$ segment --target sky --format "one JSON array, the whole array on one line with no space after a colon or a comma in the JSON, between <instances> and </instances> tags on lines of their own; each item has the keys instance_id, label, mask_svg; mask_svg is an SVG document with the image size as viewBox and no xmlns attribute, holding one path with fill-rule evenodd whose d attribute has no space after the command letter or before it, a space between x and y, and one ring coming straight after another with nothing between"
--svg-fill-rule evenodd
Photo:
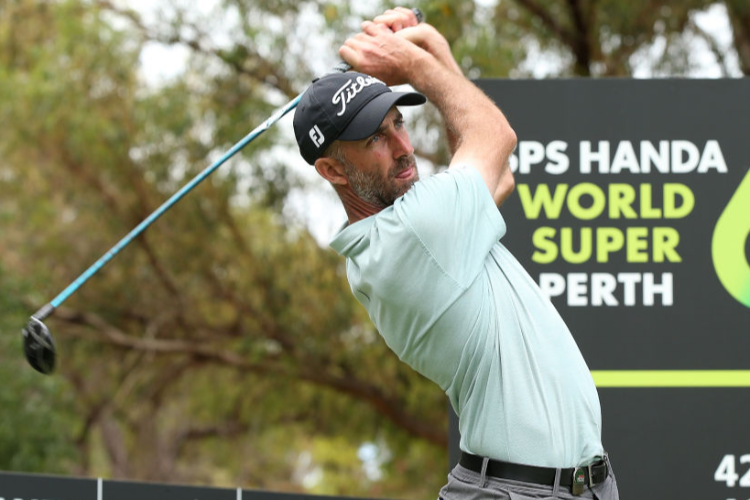
<instances>
[{"instance_id":1,"label":"sky","mask_svg":"<svg viewBox=\"0 0 750 500\"><path fill-rule=\"evenodd\" d=\"M327 246L329 241L345 221L345 213L332 188L315 173L314 169L303 161L295 151L290 151L287 145L281 145L270 153L286 159L307 184L307 189L294 192L290 199L288 210L293 217L308 228L321 246ZM140 62L143 79L149 84L156 86L182 73L190 50L181 46L169 46L153 42L147 44L141 54ZM731 29L725 7L721 4L716 4L695 17L694 21L704 31L714 36L719 46L727 56L726 62L730 71L730 76L741 77L737 55L728 48L732 47ZM694 49L691 54L695 68L689 76L696 78L719 78L723 76L721 69L707 44L702 40L693 40ZM155 25L163 14L161 0L114 0L117 5L134 9L142 14L146 25ZM560 62L555 58L532 48L530 56L526 63L536 78L542 78L555 73ZM359 451L365 472L373 480L378 479L384 451L372 443L365 443ZM299 465L302 483L310 487L320 480L320 470L303 454ZM218 7L218 0L177 0L197 16L208 14ZM664 49L664 41L657 41L653 46L638 55L644 63L658 57ZM281 128L293 144L292 112L274 126ZM217 29L212 32L212 43L218 46L227 43L230 29ZM636 64L634 74L635 78L649 78L661 76L652 74L648 64ZM328 69L329 62L320 60L317 69L322 73ZM330 49L331 40L319 40L325 51ZM407 123L414 110L403 109ZM316 27L311 25L298 28L315 31ZM482 0L488 5L497 0ZM248 131L258 124L252 124ZM420 174L425 175L421 167Z\"/></svg>"},{"instance_id":2,"label":"sky","mask_svg":"<svg viewBox=\"0 0 750 500\"><path fill-rule=\"evenodd\" d=\"M309 185L307 189L294 192L287 210L299 222L306 225L321 245L325 246L345 220L345 214L332 189L303 161L295 153L288 163L295 165L295 170ZM169 46L152 42L147 44L142 52L140 60L143 78L152 86L181 74L190 50L181 46ZM695 23L704 31L714 36L719 46L727 55L726 60L731 76L741 77L738 60L732 48L731 30L725 6L716 4L695 16ZM696 78L719 78L723 76L721 69L705 40L693 39L694 50L690 52L695 66L689 76ZM154 25L171 10L162 7L167 3L159 0L115 0L116 5L131 8L140 12L146 25ZM560 61L553 57L532 49L527 63L535 78L542 78L555 72ZM219 0L173 0L194 15L196 20L218 8ZM227 43L230 29L223 26L211 31L211 42L217 46ZM663 40L637 55L644 62L656 58L664 48ZM649 78L661 76L651 73L648 64L635 64L634 78ZM292 112L276 124L293 140L292 121ZM291 154L285 145L271 154L287 157ZM328 62L321 60L318 65L321 73L327 69ZM332 41L320 40L321 46L326 47ZM315 25L299 28L315 30ZM405 116L408 124L409 112L405 109ZM486 5L492 4L494 0L485 0ZM308 16L311 20L317 16Z\"/></svg>"},{"instance_id":3,"label":"sky","mask_svg":"<svg viewBox=\"0 0 750 500\"><path fill-rule=\"evenodd\" d=\"M142 53L141 62L144 74L149 81L157 82L164 78L169 78L181 72L188 55L188 49L178 46L167 46L150 42ZM719 45L728 55L728 65L736 73L730 76L740 76L736 54L726 49L732 46L732 32L725 6L718 2L696 16L695 21L698 26L715 37ZM722 78L721 70L704 40L694 40L695 49L692 54L697 67L689 76L697 78ZM147 22L156 19L162 2L150 0L118 0L117 4L127 6L136 10L143 14ZM552 71L556 66L556 61L537 52L533 54L529 66L534 68L534 76L541 79ZM200 0L190 3L191 10L197 13L208 13L217 7L218 0ZM634 74L635 78L649 78L654 76L645 65L637 66ZM650 52L657 55L663 47L663 43L657 42ZM223 37L221 31L213 34L213 41L220 45Z\"/></svg>"}]
</instances>

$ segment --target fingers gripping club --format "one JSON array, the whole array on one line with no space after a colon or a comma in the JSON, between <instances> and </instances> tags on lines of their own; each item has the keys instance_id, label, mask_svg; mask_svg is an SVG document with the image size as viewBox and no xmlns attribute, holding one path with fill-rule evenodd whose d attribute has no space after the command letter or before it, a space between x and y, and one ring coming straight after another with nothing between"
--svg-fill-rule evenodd
<instances>
[{"instance_id":1,"label":"fingers gripping club","mask_svg":"<svg viewBox=\"0 0 750 500\"><path fill-rule=\"evenodd\" d=\"M139 235L188 193L229 159L296 107L302 97L302 93L294 99L274 112L271 116L228 150L222 157L207 167L172 196L124 237L52 300L32 315L22 331L24 351L27 360L34 369L44 374L53 373L56 363L56 348L52 335L43 320L52 315L61 304ZM352 66L342 61L325 74L348 72ZM424 19L423 14L416 8L412 10L420 24Z\"/></svg>"}]
</instances>

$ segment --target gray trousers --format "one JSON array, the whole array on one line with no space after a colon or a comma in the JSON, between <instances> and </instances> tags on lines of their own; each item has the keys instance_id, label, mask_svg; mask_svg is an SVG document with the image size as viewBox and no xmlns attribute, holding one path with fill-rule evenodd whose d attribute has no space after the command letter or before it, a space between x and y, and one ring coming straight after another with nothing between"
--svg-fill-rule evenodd
<instances>
[{"instance_id":1,"label":"gray trousers","mask_svg":"<svg viewBox=\"0 0 750 500\"><path fill-rule=\"evenodd\" d=\"M609 467L609 476L605 481L596 485L591 489L587 486L580 496L573 495L568 487L560 486L559 469L554 486L540 485L492 477L469 470L458 464L448 476L448 482L440 491L440 500L570 500L586 499L607 500L620 500L615 477L609 459L605 457Z\"/></svg>"}]
</instances>

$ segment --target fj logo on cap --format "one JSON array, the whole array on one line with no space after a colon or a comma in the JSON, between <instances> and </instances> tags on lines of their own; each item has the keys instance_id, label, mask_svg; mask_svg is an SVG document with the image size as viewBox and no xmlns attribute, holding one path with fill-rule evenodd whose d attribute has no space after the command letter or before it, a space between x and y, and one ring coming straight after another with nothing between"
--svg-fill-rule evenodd
<instances>
[{"instance_id":1,"label":"fj logo on cap","mask_svg":"<svg viewBox=\"0 0 750 500\"><path fill-rule=\"evenodd\" d=\"M385 85L383 82L373 77L357 76L354 84L350 78L332 97L332 104L341 104L341 108L337 115L337 116L341 116L345 113L347 104L365 88L375 84Z\"/></svg>"},{"instance_id":2,"label":"fj logo on cap","mask_svg":"<svg viewBox=\"0 0 750 500\"><path fill-rule=\"evenodd\" d=\"M319 149L325 140L325 138L323 134L317 125L316 125L309 131L309 135L315 145L316 145Z\"/></svg>"}]
</instances>

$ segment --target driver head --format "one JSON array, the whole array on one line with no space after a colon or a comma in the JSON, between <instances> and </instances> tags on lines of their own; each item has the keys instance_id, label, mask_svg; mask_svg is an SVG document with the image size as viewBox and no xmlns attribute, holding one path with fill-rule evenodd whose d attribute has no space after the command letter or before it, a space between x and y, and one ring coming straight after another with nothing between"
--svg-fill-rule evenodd
<instances>
[{"instance_id":1,"label":"driver head","mask_svg":"<svg viewBox=\"0 0 750 500\"><path fill-rule=\"evenodd\" d=\"M43 322L32 316L23 330L23 334L24 352L29 363L36 370L43 374L49 374L54 370L55 364L55 345L49 330Z\"/></svg>"}]
</instances>

